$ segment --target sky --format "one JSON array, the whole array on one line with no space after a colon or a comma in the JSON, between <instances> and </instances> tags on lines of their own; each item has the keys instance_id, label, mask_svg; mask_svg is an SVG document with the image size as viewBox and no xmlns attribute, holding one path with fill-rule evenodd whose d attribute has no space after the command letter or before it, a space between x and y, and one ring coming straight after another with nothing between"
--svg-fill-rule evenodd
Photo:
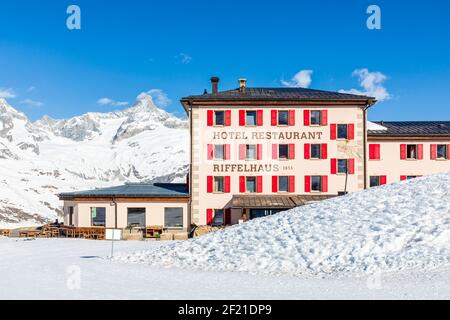
<instances>
[{"instance_id":1,"label":"sky","mask_svg":"<svg viewBox=\"0 0 450 320\"><path fill-rule=\"evenodd\" d=\"M153 96L157 105L180 116L184 115L179 102L181 97L210 90L210 76L220 76L220 90L237 88L239 78L248 78L248 86L263 87L301 86L324 90L352 92L374 95L381 101L369 111L370 120L450 120L450 25L449 21L450 3L444 0L414 1L317 0L313 1L292 0L262 1L229 0L225 1L77 0L0 0L0 95L17 109L26 113L32 121L46 115L60 119L95 111L103 112L125 108L133 104L139 94L146 92ZM376 4L381 10L381 30L370 30L367 26L367 7ZM81 11L81 30L68 30L66 22L70 15L66 12L69 5L77 5Z\"/></svg>"}]
</instances>

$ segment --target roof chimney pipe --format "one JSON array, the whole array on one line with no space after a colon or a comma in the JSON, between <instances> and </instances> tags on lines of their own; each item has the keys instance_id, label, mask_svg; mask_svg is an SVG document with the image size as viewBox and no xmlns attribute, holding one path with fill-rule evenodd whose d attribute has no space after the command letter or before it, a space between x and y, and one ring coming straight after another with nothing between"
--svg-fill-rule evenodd
<instances>
[{"instance_id":1,"label":"roof chimney pipe","mask_svg":"<svg viewBox=\"0 0 450 320\"><path fill-rule=\"evenodd\" d=\"M247 79L242 78L240 79L239 80L239 90L241 93L245 93L246 92L247 80Z\"/></svg>"},{"instance_id":2,"label":"roof chimney pipe","mask_svg":"<svg viewBox=\"0 0 450 320\"><path fill-rule=\"evenodd\" d=\"M218 93L218 85L220 80L219 77L212 77L211 80L212 89L212 93L213 95L217 95Z\"/></svg>"}]
</instances>

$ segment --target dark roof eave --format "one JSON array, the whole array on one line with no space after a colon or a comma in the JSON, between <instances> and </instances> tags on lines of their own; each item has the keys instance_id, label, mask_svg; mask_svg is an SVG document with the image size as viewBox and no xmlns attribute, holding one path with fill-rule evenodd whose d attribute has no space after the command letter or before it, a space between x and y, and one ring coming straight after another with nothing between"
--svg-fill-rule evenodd
<instances>
[{"instance_id":1,"label":"dark roof eave","mask_svg":"<svg viewBox=\"0 0 450 320\"><path fill-rule=\"evenodd\" d=\"M76 198L87 198L91 199L102 198L128 198L132 199L139 198L149 198L147 199L156 198L187 198L191 197L188 194L184 195L150 195L141 195L135 194L137 195L121 194L110 194L98 195L76 194L59 194L58 196L60 200L70 200Z\"/></svg>"}]
</instances>

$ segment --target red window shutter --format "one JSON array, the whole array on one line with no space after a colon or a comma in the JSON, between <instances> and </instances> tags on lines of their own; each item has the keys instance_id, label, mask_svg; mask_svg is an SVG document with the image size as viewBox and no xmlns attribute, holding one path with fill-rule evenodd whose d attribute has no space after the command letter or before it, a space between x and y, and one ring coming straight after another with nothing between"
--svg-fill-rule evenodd
<instances>
[{"instance_id":1,"label":"red window shutter","mask_svg":"<svg viewBox=\"0 0 450 320\"><path fill-rule=\"evenodd\" d=\"M380 160L381 158L381 146L380 144L376 144L375 147L375 152L374 157L375 155L375 160Z\"/></svg>"},{"instance_id":2,"label":"red window shutter","mask_svg":"<svg viewBox=\"0 0 450 320\"><path fill-rule=\"evenodd\" d=\"M450 159L450 143L447 147L447 159Z\"/></svg>"},{"instance_id":3,"label":"red window shutter","mask_svg":"<svg viewBox=\"0 0 450 320\"><path fill-rule=\"evenodd\" d=\"M305 192L307 193L311 192L311 177L309 176L305 176Z\"/></svg>"},{"instance_id":4,"label":"red window shutter","mask_svg":"<svg viewBox=\"0 0 450 320\"><path fill-rule=\"evenodd\" d=\"M231 126L231 110L226 110L225 113L225 126Z\"/></svg>"},{"instance_id":5,"label":"red window shutter","mask_svg":"<svg viewBox=\"0 0 450 320\"><path fill-rule=\"evenodd\" d=\"M224 148L225 148L225 160L230 160L231 158L231 146L230 144L226 144Z\"/></svg>"},{"instance_id":6,"label":"red window shutter","mask_svg":"<svg viewBox=\"0 0 450 320\"><path fill-rule=\"evenodd\" d=\"M354 124L348 124L347 129L348 131L347 136L348 140L354 140L355 138L355 130L354 130L355 128Z\"/></svg>"},{"instance_id":7,"label":"red window shutter","mask_svg":"<svg viewBox=\"0 0 450 320\"><path fill-rule=\"evenodd\" d=\"M330 127L330 139L332 140L336 140L337 138L337 124L331 124Z\"/></svg>"},{"instance_id":8,"label":"red window shutter","mask_svg":"<svg viewBox=\"0 0 450 320\"><path fill-rule=\"evenodd\" d=\"M278 124L278 114L277 110L272 110L271 113L271 125L273 126L277 126Z\"/></svg>"},{"instance_id":9,"label":"red window shutter","mask_svg":"<svg viewBox=\"0 0 450 320\"><path fill-rule=\"evenodd\" d=\"M321 110L321 125L323 126L327 126L328 124L328 112L327 110L323 110L322 112Z\"/></svg>"},{"instance_id":10,"label":"red window shutter","mask_svg":"<svg viewBox=\"0 0 450 320\"><path fill-rule=\"evenodd\" d=\"M331 174L337 174L337 159L331 159Z\"/></svg>"},{"instance_id":11,"label":"red window shutter","mask_svg":"<svg viewBox=\"0 0 450 320\"><path fill-rule=\"evenodd\" d=\"M327 144L322 144L322 151L321 149L322 153L321 151L322 155L321 153L321 159L326 159L328 158L327 149Z\"/></svg>"},{"instance_id":12,"label":"red window shutter","mask_svg":"<svg viewBox=\"0 0 450 320\"><path fill-rule=\"evenodd\" d=\"M348 162L348 173L351 174L355 174L355 159L349 159Z\"/></svg>"},{"instance_id":13,"label":"red window shutter","mask_svg":"<svg viewBox=\"0 0 450 320\"><path fill-rule=\"evenodd\" d=\"M304 144L304 159L310 159L310 144Z\"/></svg>"},{"instance_id":14,"label":"red window shutter","mask_svg":"<svg viewBox=\"0 0 450 320\"><path fill-rule=\"evenodd\" d=\"M227 225L231 225L231 209L225 209L225 213L224 224Z\"/></svg>"},{"instance_id":15,"label":"red window shutter","mask_svg":"<svg viewBox=\"0 0 450 320\"><path fill-rule=\"evenodd\" d=\"M407 151L406 148L407 150L407 145L405 144L401 144L400 147L400 159L402 160L406 160L407 154L406 156Z\"/></svg>"},{"instance_id":16,"label":"red window shutter","mask_svg":"<svg viewBox=\"0 0 450 320\"><path fill-rule=\"evenodd\" d=\"M295 126L295 110L289 110L289 121L288 119L289 126Z\"/></svg>"},{"instance_id":17,"label":"red window shutter","mask_svg":"<svg viewBox=\"0 0 450 320\"><path fill-rule=\"evenodd\" d=\"M278 160L278 144L273 144L272 147L272 159L274 160Z\"/></svg>"},{"instance_id":18,"label":"red window shutter","mask_svg":"<svg viewBox=\"0 0 450 320\"><path fill-rule=\"evenodd\" d=\"M290 176L289 179L289 192L291 193L295 193L295 176Z\"/></svg>"},{"instance_id":19,"label":"red window shutter","mask_svg":"<svg viewBox=\"0 0 450 320\"><path fill-rule=\"evenodd\" d=\"M402 176L401 175L400 180L403 181L407 180L407 176Z\"/></svg>"},{"instance_id":20,"label":"red window shutter","mask_svg":"<svg viewBox=\"0 0 450 320\"><path fill-rule=\"evenodd\" d=\"M213 160L214 158L214 145L210 144L208 144L207 149L207 156L208 160Z\"/></svg>"},{"instance_id":21,"label":"red window shutter","mask_svg":"<svg viewBox=\"0 0 450 320\"><path fill-rule=\"evenodd\" d=\"M328 176L322 176L322 188L321 188L322 190L321 191L325 193L328 192Z\"/></svg>"},{"instance_id":22,"label":"red window shutter","mask_svg":"<svg viewBox=\"0 0 450 320\"><path fill-rule=\"evenodd\" d=\"M436 160L437 158L437 145L435 144L431 144L430 147L430 159L432 160Z\"/></svg>"},{"instance_id":23,"label":"red window shutter","mask_svg":"<svg viewBox=\"0 0 450 320\"><path fill-rule=\"evenodd\" d=\"M380 185L386 185L387 183L387 176L380 176Z\"/></svg>"},{"instance_id":24,"label":"red window shutter","mask_svg":"<svg viewBox=\"0 0 450 320\"><path fill-rule=\"evenodd\" d=\"M262 150L263 147L262 144L258 144L257 147L257 160L262 160L263 157Z\"/></svg>"},{"instance_id":25,"label":"red window shutter","mask_svg":"<svg viewBox=\"0 0 450 320\"><path fill-rule=\"evenodd\" d=\"M278 191L278 177L276 176L272 176L272 191L273 193L277 193Z\"/></svg>"},{"instance_id":26,"label":"red window shutter","mask_svg":"<svg viewBox=\"0 0 450 320\"><path fill-rule=\"evenodd\" d=\"M380 144L370 144L369 147L369 160L380 160Z\"/></svg>"},{"instance_id":27,"label":"red window shutter","mask_svg":"<svg viewBox=\"0 0 450 320\"><path fill-rule=\"evenodd\" d=\"M263 126L263 110L257 110L257 126Z\"/></svg>"},{"instance_id":28,"label":"red window shutter","mask_svg":"<svg viewBox=\"0 0 450 320\"><path fill-rule=\"evenodd\" d=\"M213 209L207 209L207 225L212 225L213 223Z\"/></svg>"},{"instance_id":29,"label":"red window shutter","mask_svg":"<svg viewBox=\"0 0 450 320\"><path fill-rule=\"evenodd\" d=\"M304 126L309 126L310 124L310 111L308 110L304 110L303 114L304 116Z\"/></svg>"},{"instance_id":30,"label":"red window shutter","mask_svg":"<svg viewBox=\"0 0 450 320\"><path fill-rule=\"evenodd\" d=\"M239 159L242 160L246 160L246 152L247 146L244 144L240 144L239 147Z\"/></svg>"},{"instance_id":31,"label":"red window shutter","mask_svg":"<svg viewBox=\"0 0 450 320\"><path fill-rule=\"evenodd\" d=\"M213 176L207 176L207 193L213 193Z\"/></svg>"},{"instance_id":32,"label":"red window shutter","mask_svg":"<svg viewBox=\"0 0 450 320\"><path fill-rule=\"evenodd\" d=\"M262 193L263 191L263 178L262 176L258 176L256 179L257 185L257 193Z\"/></svg>"},{"instance_id":33,"label":"red window shutter","mask_svg":"<svg viewBox=\"0 0 450 320\"><path fill-rule=\"evenodd\" d=\"M239 180L240 182L240 193L245 193L246 191L246 180L245 176L241 176Z\"/></svg>"},{"instance_id":34,"label":"red window shutter","mask_svg":"<svg viewBox=\"0 0 450 320\"><path fill-rule=\"evenodd\" d=\"M224 176L224 192L226 193L230 193L231 189L231 178L230 176L226 176L225 178Z\"/></svg>"},{"instance_id":35,"label":"red window shutter","mask_svg":"<svg viewBox=\"0 0 450 320\"><path fill-rule=\"evenodd\" d=\"M423 160L424 156L423 148L424 146L423 144L419 144L418 147L418 160Z\"/></svg>"},{"instance_id":36,"label":"red window shutter","mask_svg":"<svg viewBox=\"0 0 450 320\"><path fill-rule=\"evenodd\" d=\"M289 147L289 158L290 160L294 160L295 158L295 144L290 144Z\"/></svg>"},{"instance_id":37,"label":"red window shutter","mask_svg":"<svg viewBox=\"0 0 450 320\"><path fill-rule=\"evenodd\" d=\"M208 110L207 113L207 125L209 126L213 126L214 124L214 111L210 110Z\"/></svg>"},{"instance_id":38,"label":"red window shutter","mask_svg":"<svg viewBox=\"0 0 450 320\"><path fill-rule=\"evenodd\" d=\"M246 111L244 110L239 110L239 125L241 126L245 126L246 124Z\"/></svg>"}]
</instances>

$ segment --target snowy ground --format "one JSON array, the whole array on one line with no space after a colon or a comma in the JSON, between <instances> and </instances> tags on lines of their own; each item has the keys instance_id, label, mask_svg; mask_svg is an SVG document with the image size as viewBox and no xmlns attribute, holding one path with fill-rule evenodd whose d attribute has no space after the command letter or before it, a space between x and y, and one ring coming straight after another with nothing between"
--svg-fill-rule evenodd
<instances>
[{"instance_id":1,"label":"snowy ground","mask_svg":"<svg viewBox=\"0 0 450 320\"><path fill-rule=\"evenodd\" d=\"M323 299L450 299L450 267L420 272L381 273L374 276L351 276L338 279L302 276L298 277L286 276L254 275L234 272L209 272L168 269L140 264L125 264L104 259L110 254L110 242L64 239L41 239L30 241L0 238L0 299L187 299ZM155 242L116 242L116 250L125 253L168 245L171 243Z\"/></svg>"}]
</instances>

